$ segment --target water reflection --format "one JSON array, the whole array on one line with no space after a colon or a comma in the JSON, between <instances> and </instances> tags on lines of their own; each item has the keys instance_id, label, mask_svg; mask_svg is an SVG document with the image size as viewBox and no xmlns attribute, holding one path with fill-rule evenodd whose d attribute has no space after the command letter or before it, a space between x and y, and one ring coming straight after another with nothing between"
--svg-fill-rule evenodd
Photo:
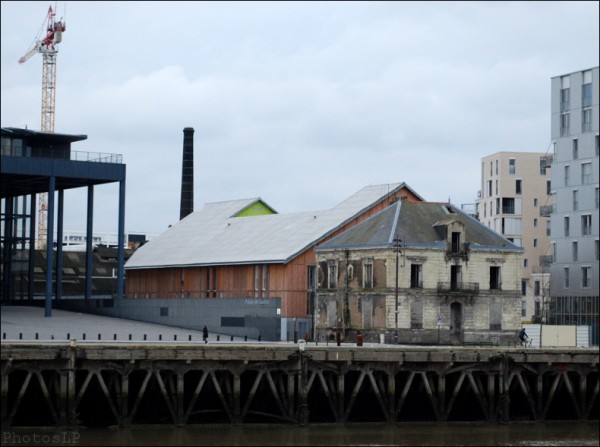
<instances>
[{"instance_id":1,"label":"water reflection","mask_svg":"<svg viewBox=\"0 0 600 447\"><path fill-rule=\"evenodd\" d=\"M547 423L512 423L505 425L470 423L454 423L442 424L425 423L322 425L312 425L305 427L293 425L252 425L234 426L221 424L179 427L165 426L137 426L129 428L90 429L82 428L77 430L11 429L2 431L2 446L21 445L142 446L341 446L566 446L597 446L600 440L598 422L553 422Z\"/></svg>"}]
</instances>

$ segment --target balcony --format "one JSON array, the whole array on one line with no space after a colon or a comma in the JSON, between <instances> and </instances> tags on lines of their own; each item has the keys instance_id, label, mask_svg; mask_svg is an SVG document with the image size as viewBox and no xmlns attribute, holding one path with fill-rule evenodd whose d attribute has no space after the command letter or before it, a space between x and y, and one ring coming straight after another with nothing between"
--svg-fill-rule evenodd
<instances>
[{"instance_id":1,"label":"balcony","mask_svg":"<svg viewBox=\"0 0 600 447\"><path fill-rule=\"evenodd\" d=\"M550 217L553 211L553 205L545 205L539 207L540 216L543 217Z\"/></svg>"},{"instance_id":2,"label":"balcony","mask_svg":"<svg viewBox=\"0 0 600 447\"><path fill-rule=\"evenodd\" d=\"M540 157L541 162L543 162L545 167L547 168L551 167L551 166L553 162L553 154L546 154Z\"/></svg>"},{"instance_id":3,"label":"balcony","mask_svg":"<svg viewBox=\"0 0 600 447\"><path fill-rule=\"evenodd\" d=\"M446 255L452 257L464 257L468 255L469 243L453 243L448 243Z\"/></svg>"},{"instance_id":4,"label":"balcony","mask_svg":"<svg viewBox=\"0 0 600 447\"><path fill-rule=\"evenodd\" d=\"M476 295L479 293L479 283L469 282L438 282L437 291L440 293L463 294Z\"/></svg>"},{"instance_id":5,"label":"balcony","mask_svg":"<svg viewBox=\"0 0 600 447\"><path fill-rule=\"evenodd\" d=\"M541 255L539 258L539 265L543 267L549 267L554 261L554 256L552 255Z\"/></svg>"}]
</instances>

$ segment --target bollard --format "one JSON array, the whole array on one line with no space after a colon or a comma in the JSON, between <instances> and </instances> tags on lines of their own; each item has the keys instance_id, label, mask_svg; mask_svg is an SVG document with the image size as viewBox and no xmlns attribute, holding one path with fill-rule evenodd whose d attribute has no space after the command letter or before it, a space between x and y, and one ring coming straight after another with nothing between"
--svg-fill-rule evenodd
<instances>
[{"instance_id":1,"label":"bollard","mask_svg":"<svg viewBox=\"0 0 600 447\"><path fill-rule=\"evenodd\" d=\"M6 339L6 333L3 333L3 339Z\"/></svg>"},{"instance_id":2,"label":"bollard","mask_svg":"<svg viewBox=\"0 0 600 447\"><path fill-rule=\"evenodd\" d=\"M193 335L189 334L188 339L190 341L192 341L192 336Z\"/></svg>"},{"instance_id":3,"label":"bollard","mask_svg":"<svg viewBox=\"0 0 600 447\"><path fill-rule=\"evenodd\" d=\"M21 341L22 337L22 333L19 333L19 338Z\"/></svg>"},{"instance_id":4,"label":"bollard","mask_svg":"<svg viewBox=\"0 0 600 447\"><path fill-rule=\"evenodd\" d=\"M86 335L84 332L83 335L82 339L85 340L86 339Z\"/></svg>"},{"instance_id":5,"label":"bollard","mask_svg":"<svg viewBox=\"0 0 600 447\"><path fill-rule=\"evenodd\" d=\"M159 334L159 341L162 341L162 334Z\"/></svg>"},{"instance_id":6,"label":"bollard","mask_svg":"<svg viewBox=\"0 0 600 447\"><path fill-rule=\"evenodd\" d=\"M217 341L220 341L220 335L217 335Z\"/></svg>"},{"instance_id":7,"label":"bollard","mask_svg":"<svg viewBox=\"0 0 600 447\"><path fill-rule=\"evenodd\" d=\"M235 340L234 339L233 334L231 337L231 341Z\"/></svg>"},{"instance_id":8,"label":"bollard","mask_svg":"<svg viewBox=\"0 0 600 447\"><path fill-rule=\"evenodd\" d=\"M177 334L174 334L174 341L177 341Z\"/></svg>"},{"instance_id":9,"label":"bollard","mask_svg":"<svg viewBox=\"0 0 600 447\"><path fill-rule=\"evenodd\" d=\"M67 333L67 340L70 340L70 333Z\"/></svg>"},{"instance_id":10,"label":"bollard","mask_svg":"<svg viewBox=\"0 0 600 447\"><path fill-rule=\"evenodd\" d=\"M247 337L248 339L247 335L245 336L244 337L244 341L247 341Z\"/></svg>"},{"instance_id":11,"label":"bollard","mask_svg":"<svg viewBox=\"0 0 600 447\"><path fill-rule=\"evenodd\" d=\"M129 339L131 342L132 338L132 334L129 334Z\"/></svg>"},{"instance_id":12,"label":"bollard","mask_svg":"<svg viewBox=\"0 0 600 447\"><path fill-rule=\"evenodd\" d=\"M147 336L148 335L144 334L143 339L145 342L147 340Z\"/></svg>"},{"instance_id":13,"label":"bollard","mask_svg":"<svg viewBox=\"0 0 600 447\"><path fill-rule=\"evenodd\" d=\"M98 340L101 340L101 335L99 332L98 336Z\"/></svg>"},{"instance_id":14,"label":"bollard","mask_svg":"<svg viewBox=\"0 0 600 447\"><path fill-rule=\"evenodd\" d=\"M35 339L38 340L39 336L38 338L38 333L35 333Z\"/></svg>"},{"instance_id":15,"label":"bollard","mask_svg":"<svg viewBox=\"0 0 600 447\"><path fill-rule=\"evenodd\" d=\"M116 340L117 340L117 334L114 334L114 335L113 339Z\"/></svg>"},{"instance_id":16,"label":"bollard","mask_svg":"<svg viewBox=\"0 0 600 447\"><path fill-rule=\"evenodd\" d=\"M258 341L261 342L261 335L258 336Z\"/></svg>"}]
</instances>

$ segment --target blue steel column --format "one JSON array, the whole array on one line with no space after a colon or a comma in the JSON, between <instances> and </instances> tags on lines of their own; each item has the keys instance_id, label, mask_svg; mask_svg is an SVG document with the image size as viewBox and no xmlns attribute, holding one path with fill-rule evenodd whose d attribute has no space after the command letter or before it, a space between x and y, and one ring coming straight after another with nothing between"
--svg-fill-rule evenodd
<instances>
[{"instance_id":1,"label":"blue steel column","mask_svg":"<svg viewBox=\"0 0 600 447\"><path fill-rule=\"evenodd\" d=\"M124 290L124 242L125 222L125 181L124 179L119 182L119 204L118 227L118 262L116 306L117 312L117 316L120 316L122 301Z\"/></svg>"},{"instance_id":2,"label":"blue steel column","mask_svg":"<svg viewBox=\"0 0 600 447\"><path fill-rule=\"evenodd\" d=\"M47 256L46 273L45 309L45 317L51 317L52 305L53 268L54 267L53 256L54 210L55 188L56 180L54 176L50 176L49 180L47 212L47 232L46 237L47 243L46 252Z\"/></svg>"},{"instance_id":3,"label":"blue steel column","mask_svg":"<svg viewBox=\"0 0 600 447\"><path fill-rule=\"evenodd\" d=\"M56 254L57 258L56 267L56 299L62 299L62 281L63 259L63 246L62 242L63 238L63 225L64 203L64 190L60 189L58 192L57 226L57 247Z\"/></svg>"},{"instance_id":4,"label":"blue steel column","mask_svg":"<svg viewBox=\"0 0 600 447\"><path fill-rule=\"evenodd\" d=\"M87 221L86 244L86 265L85 288L85 299L90 299L92 295L92 281L93 259L92 243L93 235L93 210L94 188L93 184L88 186L87 211Z\"/></svg>"},{"instance_id":5,"label":"blue steel column","mask_svg":"<svg viewBox=\"0 0 600 447\"><path fill-rule=\"evenodd\" d=\"M36 252L35 251L36 221L36 212L37 194L33 193L30 197L30 217L29 240L29 250L28 273L29 280L28 283L28 299L32 300L34 294L35 256Z\"/></svg>"}]
</instances>

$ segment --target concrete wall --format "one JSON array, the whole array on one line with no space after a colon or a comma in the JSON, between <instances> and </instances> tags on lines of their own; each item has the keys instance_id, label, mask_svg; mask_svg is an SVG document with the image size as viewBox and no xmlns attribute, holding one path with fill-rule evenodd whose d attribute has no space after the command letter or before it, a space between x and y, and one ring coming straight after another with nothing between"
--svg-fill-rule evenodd
<instances>
[{"instance_id":1,"label":"concrete wall","mask_svg":"<svg viewBox=\"0 0 600 447\"><path fill-rule=\"evenodd\" d=\"M109 299L105 300L94 299L86 300L82 299L60 300L54 302L55 307L60 309L82 311L102 315L119 317L133 320L160 324L177 327L200 330L206 325L211 333L258 339L269 341L279 341L281 337L281 320L280 315L281 303L279 298L260 299L250 298L239 298L167 299L154 298L148 299L141 299L123 299L120 308L114 307L114 301Z\"/></svg>"}]
</instances>

